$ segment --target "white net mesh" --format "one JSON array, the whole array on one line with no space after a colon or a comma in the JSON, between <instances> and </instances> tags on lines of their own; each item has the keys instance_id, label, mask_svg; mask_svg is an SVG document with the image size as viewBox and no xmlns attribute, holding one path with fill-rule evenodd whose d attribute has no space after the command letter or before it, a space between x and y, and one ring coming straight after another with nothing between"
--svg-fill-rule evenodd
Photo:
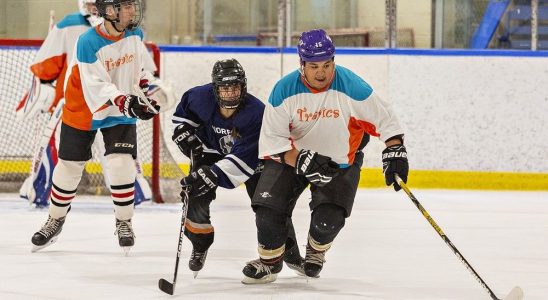
<instances>
[{"instance_id":1,"label":"white net mesh","mask_svg":"<svg viewBox=\"0 0 548 300\"><path fill-rule=\"evenodd\" d=\"M15 118L15 107L30 86L32 75L29 68L42 41L8 40L0 40L0 100L2 104L0 108L0 138L2 142L0 146L0 192L17 192L25 179L29 176L32 159L38 148L39 138L49 119L49 114L39 114L31 120L19 121ZM155 128L153 121L139 121L137 125L138 143L138 154L142 167L142 173L153 191L155 201L175 202L179 200L179 180L184 174L167 149L160 120ZM82 180L78 188L79 193L108 195L109 191L104 182L101 165L97 155L97 149L93 148L93 158L87 163ZM153 55L158 56L160 51L153 51ZM154 49L155 45L148 45L150 49ZM155 61L160 62L159 57L155 57ZM160 116L165 119L170 116Z\"/></svg>"}]
</instances>

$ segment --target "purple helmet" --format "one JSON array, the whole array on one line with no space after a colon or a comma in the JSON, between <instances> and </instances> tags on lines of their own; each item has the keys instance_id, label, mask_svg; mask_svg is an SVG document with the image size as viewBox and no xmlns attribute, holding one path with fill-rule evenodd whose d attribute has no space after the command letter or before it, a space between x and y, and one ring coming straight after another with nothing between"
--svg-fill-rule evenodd
<instances>
[{"instance_id":1,"label":"purple helmet","mask_svg":"<svg viewBox=\"0 0 548 300\"><path fill-rule=\"evenodd\" d=\"M308 31L304 32L301 34L297 48L300 59L304 62L314 62L325 61L330 59L334 57L335 51L335 47L331 39L323 29L315 29Z\"/></svg>"}]
</instances>

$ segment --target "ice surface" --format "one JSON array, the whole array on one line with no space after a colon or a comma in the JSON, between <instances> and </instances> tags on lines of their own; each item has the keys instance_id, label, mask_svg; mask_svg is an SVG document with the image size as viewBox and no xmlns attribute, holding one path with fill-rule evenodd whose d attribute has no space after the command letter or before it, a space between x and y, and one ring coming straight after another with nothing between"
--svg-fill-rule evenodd
<instances>
[{"instance_id":1,"label":"ice surface","mask_svg":"<svg viewBox=\"0 0 548 300\"><path fill-rule=\"evenodd\" d=\"M133 223L136 235L136 244L128 257L124 256L114 235L115 224L111 200L104 197L77 197L57 243L36 253L30 253L30 238L47 218L47 211L30 209L25 201L17 199L17 195L3 194L0 198L0 299L300 299L459 299L490 299L485 292L427 222L403 192L396 193L390 189L358 191L352 214L327 255L321 278L308 282L285 267L274 284L247 287L241 283L241 270L247 261L257 258L254 218L245 190L240 188L231 191L221 190L211 208L216 237L205 266L195 280L187 267L190 244L185 238L175 296L164 295L156 286L160 277L172 281L178 235L181 206L174 204L156 205L148 203L137 208ZM501 299L516 285L522 286L527 300L548 300L548 192L496 192L412 190L415 195L463 255ZM293 219L303 255L310 216L308 202L309 194L304 194L294 212Z\"/></svg>"}]
</instances>

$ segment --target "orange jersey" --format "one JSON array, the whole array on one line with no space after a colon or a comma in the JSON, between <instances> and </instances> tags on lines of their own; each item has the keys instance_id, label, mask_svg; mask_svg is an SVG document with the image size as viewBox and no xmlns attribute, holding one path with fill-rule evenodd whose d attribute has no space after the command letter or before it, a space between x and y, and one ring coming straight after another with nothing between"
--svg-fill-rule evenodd
<instances>
[{"instance_id":1,"label":"orange jersey","mask_svg":"<svg viewBox=\"0 0 548 300\"><path fill-rule=\"evenodd\" d=\"M57 80L56 87L56 92L54 100L49 110L50 112L56 106L60 99L64 97L64 92L63 88L67 66L73 57L74 47L79 36L90 28L90 22L78 12L66 16L58 23L54 27L50 32L36 55L35 61L30 68L34 75L44 81L52 81Z\"/></svg>"}]
</instances>

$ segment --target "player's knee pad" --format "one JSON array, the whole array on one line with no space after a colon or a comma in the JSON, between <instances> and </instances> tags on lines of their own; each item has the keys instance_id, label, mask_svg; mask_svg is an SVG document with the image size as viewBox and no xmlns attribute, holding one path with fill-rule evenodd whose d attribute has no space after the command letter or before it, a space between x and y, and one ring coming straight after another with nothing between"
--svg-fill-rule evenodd
<instances>
[{"instance_id":1,"label":"player's knee pad","mask_svg":"<svg viewBox=\"0 0 548 300\"><path fill-rule=\"evenodd\" d=\"M136 176L136 167L133 158L130 154L123 154L113 153L115 154L110 154L105 157L108 165L107 169L109 181L112 186L129 184L130 183L134 183Z\"/></svg>"},{"instance_id":2,"label":"player's knee pad","mask_svg":"<svg viewBox=\"0 0 548 300\"><path fill-rule=\"evenodd\" d=\"M310 236L316 241L321 244L326 244L332 242L341 229L344 227L345 221L345 209L339 206L332 204L322 204L314 209L311 220L310 229Z\"/></svg>"},{"instance_id":3,"label":"player's knee pad","mask_svg":"<svg viewBox=\"0 0 548 300\"><path fill-rule=\"evenodd\" d=\"M59 159L57 164L55 167L52 178L52 181L55 186L61 189L68 191L75 191L81 179L82 173L85 166L86 161L70 161Z\"/></svg>"},{"instance_id":4,"label":"player's knee pad","mask_svg":"<svg viewBox=\"0 0 548 300\"><path fill-rule=\"evenodd\" d=\"M287 238L287 215L264 206L258 206L255 211L256 215L256 224L258 232L258 240L260 244L264 246L265 249L276 249L284 245Z\"/></svg>"}]
</instances>

